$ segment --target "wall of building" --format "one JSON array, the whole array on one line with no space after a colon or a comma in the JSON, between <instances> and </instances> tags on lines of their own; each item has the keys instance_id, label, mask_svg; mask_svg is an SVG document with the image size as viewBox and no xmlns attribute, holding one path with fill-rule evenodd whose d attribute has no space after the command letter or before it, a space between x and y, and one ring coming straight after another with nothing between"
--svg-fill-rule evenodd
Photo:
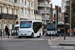
<instances>
[{"instance_id":1,"label":"wall of building","mask_svg":"<svg viewBox=\"0 0 75 50\"><path fill-rule=\"evenodd\" d=\"M3 31L3 35L5 31L4 30L5 30L5 26L9 26L8 27L10 31L10 33L11 35L12 25L17 23L15 22L20 20L18 20L19 18L19 0L17 0L17 2L14 1L16 0L0 0L0 15L5 14L2 16L0 16L1 17L3 18L0 18L0 29L2 29ZM15 17L14 19L15 15L17 15L17 20Z\"/></svg>"},{"instance_id":2,"label":"wall of building","mask_svg":"<svg viewBox=\"0 0 75 50\"><path fill-rule=\"evenodd\" d=\"M51 18L50 13L51 15L50 8L52 8L48 5L50 5L48 1L46 0L38 0L38 9L42 15L42 21L46 23L45 24L49 21L50 21L50 16Z\"/></svg>"},{"instance_id":3,"label":"wall of building","mask_svg":"<svg viewBox=\"0 0 75 50\"><path fill-rule=\"evenodd\" d=\"M24 1L20 0L20 18L33 19L34 19L34 0L29 0L31 1L27 0L22 0Z\"/></svg>"}]
</instances>

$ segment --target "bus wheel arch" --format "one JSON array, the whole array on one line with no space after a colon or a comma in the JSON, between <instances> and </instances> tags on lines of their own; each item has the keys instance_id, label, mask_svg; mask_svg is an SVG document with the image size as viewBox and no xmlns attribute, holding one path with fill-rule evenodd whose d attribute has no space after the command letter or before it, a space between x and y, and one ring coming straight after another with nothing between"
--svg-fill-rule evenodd
<instances>
[{"instance_id":1,"label":"bus wheel arch","mask_svg":"<svg viewBox=\"0 0 75 50\"><path fill-rule=\"evenodd\" d=\"M39 36L36 37L40 38L41 37L41 33L39 33Z\"/></svg>"},{"instance_id":2,"label":"bus wheel arch","mask_svg":"<svg viewBox=\"0 0 75 50\"><path fill-rule=\"evenodd\" d=\"M34 37L34 33L32 33L31 35L32 39Z\"/></svg>"}]
</instances>

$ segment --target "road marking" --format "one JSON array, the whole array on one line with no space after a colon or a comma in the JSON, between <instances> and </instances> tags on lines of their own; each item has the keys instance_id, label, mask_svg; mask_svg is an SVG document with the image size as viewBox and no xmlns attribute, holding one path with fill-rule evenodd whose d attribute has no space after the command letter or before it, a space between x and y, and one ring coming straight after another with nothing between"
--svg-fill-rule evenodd
<instances>
[{"instance_id":1,"label":"road marking","mask_svg":"<svg viewBox=\"0 0 75 50\"><path fill-rule=\"evenodd\" d=\"M59 39L59 37L57 38L52 39L50 40L55 40Z\"/></svg>"},{"instance_id":2,"label":"road marking","mask_svg":"<svg viewBox=\"0 0 75 50\"><path fill-rule=\"evenodd\" d=\"M70 49L70 50L74 49L74 46L63 46L64 49Z\"/></svg>"},{"instance_id":3,"label":"road marking","mask_svg":"<svg viewBox=\"0 0 75 50\"><path fill-rule=\"evenodd\" d=\"M52 44L51 40L56 40L60 38L55 38L53 39L48 39L48 43L51 47Z\"/></svg>"},{"instance_id":4,"label":"road marking","mask_svg":"<svg viewBox=\"0 0 75 50\"><path fill-rule=\"evenodd\" d=\"M62 48L66 50L66 49L71 50L73 50L75 47L73 46L50 46L51 48L56 49L61 49Z\"/></svg>"},{"instance_id":5,"label":"road marking","mask_svg":"<svg viewBox=\"0 0 75 50\"><path fill-rule=\"evenodd\" d=\"M52 44L50 39L48 39L48 43L51 47Z\"/></svg>"}]
</instances>

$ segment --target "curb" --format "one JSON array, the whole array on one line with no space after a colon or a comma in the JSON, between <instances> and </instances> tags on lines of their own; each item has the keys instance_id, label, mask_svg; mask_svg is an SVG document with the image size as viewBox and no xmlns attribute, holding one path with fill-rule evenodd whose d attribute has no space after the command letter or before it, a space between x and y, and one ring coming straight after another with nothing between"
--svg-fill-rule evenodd
<instances>
[{"instance_id":1,"label":"curb","mask_svg":"<svg viewBox=\"0 0 75 50\"><path fill-rule=\"evenodd\" d=\"M59 44L59 46L75 46L75 44Z\"/></svg>"}]
</instances>

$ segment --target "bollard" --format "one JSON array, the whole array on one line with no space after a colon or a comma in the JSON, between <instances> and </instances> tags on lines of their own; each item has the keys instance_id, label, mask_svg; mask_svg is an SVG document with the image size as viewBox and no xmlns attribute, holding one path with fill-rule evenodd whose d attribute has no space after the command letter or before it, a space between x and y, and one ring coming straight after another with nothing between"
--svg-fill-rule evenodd
<instances>
[{"instance_id":1,"label":"bollard","mask_svg":"<svg viewBox=\"0 0 75 50\"><path fill-rule=\"evenodd\" d=\"M8 40L9 38L10 33L8 31Z\"/></svg>"},{"instance_id":2,"label":"bollard","mask_svg":"<svg viewBox=\"0 0 75 50\"><path fill-rule=\"evenodd\" d=\"M50 34L50 41L51 39L51 32Z\"/></svg>"},{"instance_id":3,"label":"bollard","mask_svg":"<svg viewBox=\"0 0 75 50\"><path fill-rule=\"evenodd\" d=\"M17 36L17 28L16 30L16 38Z\"/></svg>"},{"instance_id":4,"label":"bollard","mask_svg":"<svg viewBox=\"0 0 75 50\"><path fill-rule=\"evenodd\" d=\"M53 34L53 38L54 40L54 36Z\"/></svg>"},{"instance_id":5,"label":"bollard","mask_svg":"<svg viewBox=\"0 0 75 50\"><path fill-rule=\"evenodd\" d=\"M50 35L50 39L51 41L51 37Z\"/></svg>"},{"instance_id":6,"label":"bollard","mask_svg":"<svg viewBox=\"0 0 75 50\"><path fill-rule=\"evenodd\" d=\"M2 30L1 32L1 40L2 38Z\"/></svg>"}]
</instances>

